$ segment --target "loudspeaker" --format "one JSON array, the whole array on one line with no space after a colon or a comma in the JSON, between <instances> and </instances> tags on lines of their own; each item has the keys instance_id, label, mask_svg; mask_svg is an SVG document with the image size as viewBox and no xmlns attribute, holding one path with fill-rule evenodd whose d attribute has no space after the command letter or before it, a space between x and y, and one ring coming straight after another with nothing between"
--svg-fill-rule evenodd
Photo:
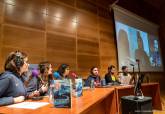
<instances>
[{"instance_id":1,"label":"loudspeaker","mask_svg":"<svg viewBox=\"0 0 165 114\"><path fill-rule=\"evenodd\" d=\"M133 96L125 96L121 97L121 104L122 110L122 114L153 114L152 107L152 98L150 97L145 97L142 99L137 99L137 97Z\"/></svg>"}]
</instances>

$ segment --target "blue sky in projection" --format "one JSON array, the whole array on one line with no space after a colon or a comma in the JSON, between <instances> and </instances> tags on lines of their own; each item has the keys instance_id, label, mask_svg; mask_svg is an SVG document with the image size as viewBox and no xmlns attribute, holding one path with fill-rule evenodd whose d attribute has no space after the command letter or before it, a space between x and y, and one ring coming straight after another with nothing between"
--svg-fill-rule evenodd
<instances>
[{"instance_id":1,"label":"blue sky in projection","mask_svg":"<svg viewBox=\"0 0 165 114\"><path fill-rule=\"evenodd\" d=\"M142 39L143 41L143 43L144 49L148 56L149 56L149 44L148 40L147 33L134 28L121 23L116 21L115 23L116 25L116 29L117 37L118 38L118 34L120 29L122 29L126 32L128 36L129 46L130 47L129 52L131 52L130 54L131 58L135 58L135 51L138 47L137 38L137 31L139 31ZM118 39L117 40L119 46L120 44L118 41Z\"/></svg>"}]
</instances>

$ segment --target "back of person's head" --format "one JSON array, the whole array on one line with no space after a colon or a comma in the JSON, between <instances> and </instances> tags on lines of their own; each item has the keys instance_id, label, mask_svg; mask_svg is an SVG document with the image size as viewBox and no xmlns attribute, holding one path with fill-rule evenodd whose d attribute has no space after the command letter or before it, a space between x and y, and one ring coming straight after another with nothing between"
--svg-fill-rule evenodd
<instances>
[{"instance_id":1,"label":"back of person's head","mask_svg":"<svg viewBox=\"0 0 165 114\"><path fill-rule=\"evenodd\" d=\"M67 68L69 68L69 65L67 64L61 64L58 68L58 70L57 70L60 75L63 76Z\"/></svg>"},{"instance_id":2,"label":"back of person's head","mask_svg":"<svg viewBox=\"0 0 165 114\"><path fill-rule=\"evenodd\" d=\"M108 72L111 72L114 67L115 69L115 66L114 65L110 65L108 68Z\"/></svg>"},{"instance_id":3,"label":"back of person's head","mask_svg":"<svg viewBox=\"0 0 165 114\"><path fill-rule=\"evenodd\" d=\"M19 51L14 51L16 52L11 52L8 56L5 62L5 63L4 67L5 71L9 71L13 72L18 73L20 72L20 68L24 65L24 59L27 58L27 54L23 52Z\"/></svg>"},{"instance_id":4,"label":"back of person's head","mask_svg":"<svg viewBox=\"0 0 165 114\"><path fill-rule=\"evenodd\" d=\"M47 61L43 61L45 62L40 62L39 65L39 69L41 74L42 74L46 73L49 69L51 64Z\"/></svg>"}]
</instances>

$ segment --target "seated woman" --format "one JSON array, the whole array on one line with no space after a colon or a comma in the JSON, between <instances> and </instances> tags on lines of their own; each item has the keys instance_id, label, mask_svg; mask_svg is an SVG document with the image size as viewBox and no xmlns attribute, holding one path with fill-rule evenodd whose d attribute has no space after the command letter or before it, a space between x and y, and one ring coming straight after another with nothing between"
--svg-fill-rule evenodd
<instances>
[{"instance_id":1,"label":"seated woman","mask_svg":"<svg viewBox=\"0 0 165 114\"><path fill-rule=\"evenodd\" d=\"M121 83L122 84L129 85L127 84L132 84L131 79L132 78L130 74L128 72L128 67L126 66L122 66L122 73L119 74L119 80Z\"/></svg>"},{"instance_id":2,"label":"seated woman","mask_svg":"<svg viewBox=\"0 0 165 114\"><path fill-rule=\"evenodd\" d=\"M69 65L65 64L61 64L56 72L55 71L53 75L55 79L59 79L59 80L67 78L69 78L69 76L70 70Z\"/></svg>"},{"instance_id":3,"label":"seated woman","mask_svg":"<svg viewBox=\"0 0 165 114\"><path fill-rule=\"evenodd\" d=\"M106 84L113 83L118 83L116 84L120 83L118 80L116 75L115 74L115 66L112 65L108 67L108 72L105 76L105 78Z\"/></svg>"},{"instance_id":4,"label":"seated woman","mask_svg":"<svg viewBox=\"0 0 165 114\"><path fill-rule=\"evenodd\" d=\"M52 70L52 66L49 62L45 61L47 62L41 62L39 65L39 69L40 73L39 78L39 87L40 85L41 89L39 89L41 95L45 94L47 92L48 88L49 87L52 80L53 80Z\"/></svg>"},{"instance_id":5,"label":"seated woman","mask_svg":"<svg viewBox=\"0 0 165 114\"><path fill-rule=\"evenodd\" d=\"M25 87L22 80L22 74L28 70L28 64L27 62L28 58L26 54L22 52L18 51L14 52L11 52L7 58L5 62L5 67L4 65L5 72L1 74L0 79L0 106L7 105L15 103L23 102L25 98L27 95Z\"/></svg>"},{"instance_id":6,"label":"seated woman","mask_svg":"<svg viewBox=\"0 0 165 114\"><path fill-rule=\"evenodd\" d=\"M91 74L89 75L85 82L85 86L90 86L91 84L92 79L94 82L95 87L96 86L99 86L100 85L100 81L101 79L99 75L99 72L97 67L92 67L90 71Z\"/></svg>"},{"instance_id":7,"label":"seated woman","mask_svg":"<svg viewBox=\"0 0 165 114\"><path fill-rule=\"evenodd\" d=\"M38 96L43 95L45 95L47 92L48 88L50 84L50 82L53 78L52 75L52 67L50 63L48 62L41 62L38 66L39 69L33 69L30 74L30 76L26 75L24 79L25 80L24 83L26 87L28 93L33 93L33 91L37 91L35 92L38 93Z\"/></svg>"}]
</instances>

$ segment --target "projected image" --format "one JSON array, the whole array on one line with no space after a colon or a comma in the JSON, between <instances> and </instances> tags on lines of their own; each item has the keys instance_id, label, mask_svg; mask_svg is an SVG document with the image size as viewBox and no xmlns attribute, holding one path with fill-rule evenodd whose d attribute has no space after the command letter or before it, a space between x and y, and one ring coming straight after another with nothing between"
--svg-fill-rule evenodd
<instances>
[{"instance_id":1,"label":"projected image","mask_svg":"<svg viewBox=\"0 0 165 114\"><path fill-rule=\"evenodd\" d=\"M116 34L117 38L118 56L119 64L119 68L120 70L123 65L131 66L129 65L132 64L136 66L136 61L137 59L140 60L140 67L141 71L161 71L163 70L161 57L160 52L159 44L158 40L158 36L155 36L146 32L140 30L121 23L117 21L115 22L116 26Z\"/></svg>"}]
</instances>

